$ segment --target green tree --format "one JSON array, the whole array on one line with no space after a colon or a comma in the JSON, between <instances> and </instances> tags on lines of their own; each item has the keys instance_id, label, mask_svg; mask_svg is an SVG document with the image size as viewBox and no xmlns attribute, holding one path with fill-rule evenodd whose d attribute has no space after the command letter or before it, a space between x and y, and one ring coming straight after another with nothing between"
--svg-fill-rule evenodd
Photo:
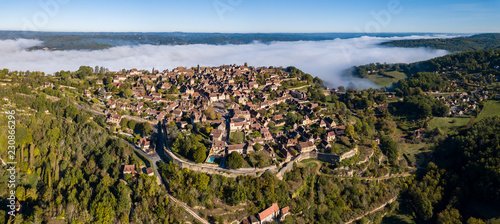
<instances>
[{"instance_id":1,"label":"green tree","mask_svg":"<svg viewBox=\"0 0 500 224\"><path fill-rule=\"evenodd\" d=\"M419 210L419 213L424 220L428 220L432 218L433 214L433 208L432 204L429 199L428 199L425 197L420 197L416 202L416 206Z\"/></svg>"},{"instance_id":2,"label":"green tree","mask_svg":"<svg viewBox=\"0 0 500 224\"><path fill-rule=\"evenodd\" d=\"M458 210L454 208L447 208L438 214L437 223L440 224L462 224L461 217L461 216Z\"/></svg>"},{"instance_id":3,"label":"green tree","mask_svg":"<svg viewBox=\"0 0 500 224\"><path fill-rule=\"evenodd\" d=\"M21 201L25 201L26 199L25 194L26 196L26 191L24 187L22 186L18 186L15 192L15 194L16 198Z\"/></svg>"},{"instance_id":4,"label":"green tree","mask_svg":"<svg viewBox=\"0 0 500 224\"><path fill-rule=\"evenodd\" d=\"M236 185L232 190L228 199L229 204L235 206L233 205L237 205L242 202L246 200L246 196L245 187L240 185L241 184L236 184Z\"/></svg>"},{"instance_id":5,"label":"green tree","mask_svg":"<svg viewBox=\"0 0 500 224\"><path fill-rule=\"evenodd\" d=\"M195 178L195 182L194 185L198 190L202 192L206 190L207 190L208 185L210 180L210 177L204 173L198 173L197 178Z\"/></svg>"},{"instance_id":6,"label":"green tree","mask_svg":"<svg viewBox=\"0 0 500 224\"><path fill-rule=\"evenodd\" d=\"M229 138L230 143L234 144L238 144L243 143L245 136L243 132L234 132L230 134L230 140Z\"/></svg>"},{"instance_id":7,"label":"green tree","mask_svg":"<svg viewBox=\"0 0 500 224\"><path fill-rule=\"evenodd\" d=\"M140 123L136 125L136 129L140 132L146 135L153 131L152 125L148 122L143 122L141 123Z\"/></svg>"},{"instance_id":8,"label":"green tree","mask_svg":"<svg viewBox=\"0 0 500 224\"><path fill-rule=\"evenodd\" d=\"M74 119L78 113L78 109L74 104L70 104L65 110L65 114L64 115L65 117Z\"/></svg>"},{"instance_id":9,"label":"green tree","mask_svg":"<svg viewBox=\"0 0 500 224\"><path fill-rule=\"evenodd\" d=\"M205 161L206 157L206 149L204 145L201 145L201 147L199 147L194 151L193 156L194 161L198 163L203 163Z\"/></svg>"},{"instance_id":10,"label":"green tree","mask_svg":"<svg viewBox=\"0 0 500 224\"><path fill-rule=\"evenodd\" d=\"M131 130L135 129L137 123L134 119L130 119L127 124L128 128L133 129Z\"/></svg>"},{"instance_id":11,"label":"green tree","mask_svg":"<svg viewBox=\"0 0 500 224\"><path fill-rule=\"evenodd\" d=\"M79 79L84 79L88 76L92 76L93 74L92 68L88 66L80 66L79 70L75 72L75 77Z\"/></svg>"},{"instance_id":12,"label":"green tree","mask_svg":"<svg viewBox=\"0 0 500 224\"><path fill-rule=\"evenodd\" d=\"M123 90L121 93L122 96L126 98L128 98L132 96L133 94L132 90L127 88L128 89Z\"/></svg>"},{"instance_id":13,"label":"green tree","mask_svg":"<svg viewBox=\"0 0 500 224\"><path fill-rule=\"evenodd\" d=\"M216 113L214 109L213 108L209 108L205 110L204 113L207 118L211 120L215 120L216 118Z\"/></svg>"},{"instance_id":14,"label":"green tree","mask_svg":"<svg viewBox=\"0 0 500 224\"><path fill-rule=\"evenodd\" d=\"M259 143L255 143L253 146L253 149L256 151L260 151L262 147L263 146Z\"/></svg>"},{"instance_id":15,"label":"green tree","mask_svg":"<svg viewBox=\"0 0 500 224\"><path fill-rule=\"evenodd\" d=\"M83 111L79 113L78 113L75 118L75 122L80 123L85 123L90 117L90 116L87 112Z\"/></svg>"},{"instance_id":16,"label":"green tree","mask_svg":"<svg viewBox=\"0 0 500 224\"><path fill-rule=\"evenodd\" d=\"M398 154L398 146L397 142L393 141L395 140L389 136L382 136L380 139L381 149L382 151L388 158L389 163L393 165L397 162Z\"/></svg>"},{"instance_id":17,"label":"green tree","mask_svg":"<svg viewBox=\"0 0 500 224\"><path fill-rule=\"evenodd\" d=\"M122 118L121 122L120 120L120 125L122 128L123 129L127 127L128 123L128 119L124 118Z\"/></svg>"},{"instance_id":18,"label":"green tree","mask_svg":"<svg viewBox=\"0 0 500 224\"><path fill-rule=\"evenodd\" d=\"M227 161L226 161L229 168L234 169L236 169L241 168L241 167L243 163L243 159L241 155L238 152L234 151L227 157Z\"/></svg>"},{"instance_id":19,"label":"green tree","mask_svg":"<svg viewBox=\"0 0 500 224\"><path fill-rule=\"evenodd\" d=\"M7 212L3 210L0 209L0 223L7 223L7 218L6 220L7 214Z\"/></svg>"},{"instance_id":20,"label":"green tree","mask_svg":"<svg viewBox=\"0 0 500 224\"><path fill-rule=\"evenodd\" d=\"M487 224L482 220L477 218L471 217L467 220L467 224Z\"/></svg>"},{"instance_id":21,"label":"green tree","mask_svg":"<svg viewBox=\"0 0 500 224\"><path fill-rule=\"evenodd\" d=\"M349 124L348 124L345 129L345 133L350 136L353 137L354 137L355 132L354 127L353 125Z\"/></svg>"},{"instance_id":22,"label":"green tree","mask_svg":"<svg viewBox=\"0 0 500 224\"><path fill-rule=\"evenodd\" d=\"M105 153L101 156L100 163L103 170L108 170L113 162L113 157L107 153Z\"/></svg>"}]
</instances>

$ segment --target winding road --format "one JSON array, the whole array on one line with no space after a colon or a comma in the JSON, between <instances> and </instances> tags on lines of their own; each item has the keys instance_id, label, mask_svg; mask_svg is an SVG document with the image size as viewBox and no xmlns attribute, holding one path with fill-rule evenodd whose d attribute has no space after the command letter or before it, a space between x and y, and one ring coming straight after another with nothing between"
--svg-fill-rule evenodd
<instances>
[{"instance_id":1,"label":"winding road","mask_svg":"<svg viewBox=\"0 0 500 224\"><path fill-rule=\"evenodd\" d=\"M166 160L167 157L172 159L176 161L176 163L182 163L190 166L191 167L196 167L201 169L199 170L206 169L222 172L218 174L224 175L224 173L239 175L251 175L256 176L260 173L267 171L274 172L272 173L277 173L279 169L276 165L271 166L262 168L250 168L230 169L224 168L217 166L219 165L214 165L198 163L191 162L179 157L170 149L167 144L164 151L157 151L158 154L162 153L162 159ZM165 133L160 136L165 139L166 133L166 128L164 124L163 125L162 131ZM202 172L204 171L199 171Z\"/></svg>"},{"instance_id":2,"label":"winding road","mask_svg":"<svg viewBox=\"0 0 500 224\"><path fill-rule=\"evenodd\" d=\"M217 166L213 166L202 164L195 164L177 157L165 144L166 130L161 121L156 124L150 121L140 118L126 115L125 118L129 119L133 119L140 122L147 122L152 123L153 129L157 136L156 153L154 154L148 154L146 153L135 145L123 139L122 140L136 151L151 161L153 169L157 178L157 183L162 186L167 192L168 197L176 204L184 208L186 212L193 216L197 221L206 224L210 224L209 222L201 217L190 207L185 203L177 199L172 195L170 193L166 187L167 186L160 173L156 164L157 162L166 160L166 153L168 153L168 157L192 165L240 175L253 175L268 170L272 172L278 172L278 167L270 168L254 169L239 170L225 169ZM357 178L361 180L382 180L400 177L410 176L410 173L399 174L387 177L340 177L332 175L324 174L319 171L321 164L319 161L312 161L317 164L316 173L319 175L325 175L344 179ZM388 204L392 203L398 197L395 197L378 207L356 218L345 223L349 224L358 220L367 215L382 209ZM104 113L81 105L75 102L75 104L79 109L89 111L96 115L105 115Z\"/></svg>"},{"instance_id":3,"label":"winding road","mask_svg":"<svg viewBox=\"0 0 500 224\"><path fill-rule=\"evenodd\" d=\"M196 220L202 223L207 224L211 224L201 217L191 208L185 203L177 199L172 195L170 193L166 187L167 186L160 173L156 164L157 162L162 161L161 157L158 153L163 151L163 135L161 129L162 128L158 128L160 129L156 130L158 134L156 148L157 153L152 154L147 154L141 149L127 141L122 139L126 143L130 146L135 149L135 151L139 153L150 160L157 179L157 183L161 186L166 190L168 198L178 205L184 208L186 212L193 216ZM157 127L162 127L160 122L156 126Z\"/></svg>"},{"instance_id":4,"label":"winding road","mask_svg":"<svg viewBox=\"0 0 500 224\"><path fill-rule=\"evenodd\" d=\"M162 126L160 121L158 124L152 124L154 132L157 136L156 153L152 154L148 154L134 144L131 143L125 140L120 138L120 139L134 149L137 152L151 161L151 165L154 171L157 178L157 183L161 186L166 190L168 198L178 205L185 209L185 211L191 215L199 222L206 224L210 224L209 222L201 217L195 212L186 204L177 199L172 195L170 193L166 187L166 184L161 176L156 163L160 161L163 161L159 153L162 153L164 148L164 144L163 136L161 128ZM81 105L77 103L74 103L79 109L84 110L91 112L96 115L105 115L104 113ZM140 122L147 122L151 123L151 121L144 120L144 119L131 116L124 116L130 119L133 119Z\"/></svg>"},{"instance_id":5,"label":"winding road","mask_svg":"<svg viewBox=\"0 0 500 224\"><path fill-rule=\"evenodd\" d=\"M200 217L197 213L193 211L193 209L183 202L177 199L172 195L170 193L166 187L167 186L161 175L159 175L159 171L155 163L161 160L160 153L164 153L164 136L165 136L162 132L162 126L161 121L156 125L157 127L157 140L156 149L157 153L156 153L154 158L158 158L157 159L154 163L153 161L155 173L157 173L157 180L159 184L163 186L167 192L168 197L177 204L184 208L186 212L190 214L198 221L205 224L209 224L210 223L206 220Z\"/></svg>"}]
</instances>

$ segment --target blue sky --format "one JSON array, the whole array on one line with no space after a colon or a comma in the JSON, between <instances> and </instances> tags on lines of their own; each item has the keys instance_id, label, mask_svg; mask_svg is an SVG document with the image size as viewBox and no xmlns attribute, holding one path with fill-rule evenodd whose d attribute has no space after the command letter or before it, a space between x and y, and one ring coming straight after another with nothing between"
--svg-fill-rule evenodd
<instances>
[{"instance_id":1,"label":"blue sky","mask_svg":"<svg viewBox=\"0 0 500 224\"><path fill-rule=\"evenodd\" d=\"M411 32L464 33L500 32L500 12L500 0L480 0L476 1L446 0L435 1L427 0L353 0L349 1L329 0L321 1L287 0L166 0L111 0L107 1L85 0L0 0L2 11L0 15L0 30L74 31L93 32L171 32L175 31L190 32L304 32Z\"/></svg>"}]
</instances>

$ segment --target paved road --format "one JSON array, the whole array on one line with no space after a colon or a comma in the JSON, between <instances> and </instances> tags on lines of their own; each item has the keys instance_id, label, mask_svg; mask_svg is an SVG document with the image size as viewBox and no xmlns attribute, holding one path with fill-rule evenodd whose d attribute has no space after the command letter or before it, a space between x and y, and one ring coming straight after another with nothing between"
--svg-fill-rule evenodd
<instances>
[{"instance_id":1,"label":"paved road","mask_svg":"<svg viewBox=\"0 0 500 224\"><path fill-rule=\"evenodd\" d=\"M154 131L154 133L158 133L157 137L157 141L156 148L157 153L152 154L148 154L141 149L135 145L125 140L120 138L123 141L131 147L137 152L150 160L152 164L153 169L157 178L157 182L160 186L164 186L167 192L167 196L175 203L179 205L185 209L185 211L192 215L195 219L202 223L207 224L211 224L202 218L188 206L184 203L178 200L169 193L165 183L158 170L156 163L162 160L158 152L163 153L163 144L164 140L163 139L163 135L161 131L162 130L157 128L162 126L160 122L157 124L152 124ZM84 110L91 112L96 115L105 115L104 113L75 103L75 104L79 109Z\"/></svg>"},{"instance_id":2,"label":"paved road","mask_svg":"<svg viewBox=\"0 0 500 224\"><path fill-rule=\"evenodd\" d=\"M268 170L274 173L277 173L279 169L275 166L257 169L252 169L252 168L236 170L222 168L215 165L199 164L190 162L186 160L182 159L178 157L172 152L170 150L167 144L167 150L163 150L164 140L158 141L156 149L157 154L154 155L160 155L159 159L150 155L146 154L140 149L126 141L128 145L129 144L140 153L142 154L144 153L146 157L152 160L155 168L156 166L156 162L162 160L165 162L166 156L163 152L167 151L169 157L184 163L187 163L191 166L197 166L203 168L216 169L214 170L221 171L231 173L239 175L253 175L257 173L261 173ZM148 122L152 124L154 134L160 131L159 127L163 126L162 130L166 133L165 127L160 123L162 122L155 123L152 121L146 120L139 117L125 115L124 117L128 119L133 119L140 122ZM77 103L75 101L75 106L81 110L85 110L90 112L96 115L106 115L102 112ZM159 134L157 139L164 139L165 134ZM57 100L60 98L50 96L53 100ZM158 174L157 170L154 172Z\"/></svg>"},{"instance_id":3,"label":"paved road","mask_svg":"<svg viewBox=\"0 0 500 224\"><path fill-rule=\"evenodd\" d=\"M182 207L198 221L205 224L209 224L209 222L203 219L186 204L184 202L180 201L170 194L166 188L166 184L161 176L156 163L162 160L159 154L157 153L152 154L148 154L141 149L135 145L123 139L120 139L131 147L137 152L150 160L152 164L153 169L157 178L157 183L165 189L170 200ZM156 151L159 152L163 151L163 134L159 128L157 138ZM156 125L156 127L161 127L160 125Z\"/></svg>"},{"instance_id":4,"label":"paved road","mask_svg":"<svg viewBox=\"0 0 500 224\"><path fill-rule=\"evenodd\" d=\"M159 177L159 173L157 169L156 162L161 161L161 160L160 156L156 153L152 154L148 154L134 144L131 143L125 140L120 138L120 139L134 149L134 150L150 160L152 164L151 165L157 177Z\"/></svg>"},{"instance_id":5,"label":"paved road","mask_svg":"<svg viewBox=\"0 0 500 224\"><path fill-rule=\"evenodd\" d=\"M161 160L160 154L163 155L164 149L165 136L163 132L162 131L162 126L160 121L156 126L157 128L158 126L157 135L156 153L155 154L157 159L154 163L153 161L155 173L157 174L157 181L163 186L164 186L168 196L174 202L182 207L197 220L202 223L207 224L209 224L209 222L202 218L195 212L186 204L182 202L177 199L172 195L171 195L166 187L167 186L161 175L159 175L159 173L158 169L156 165L156 162Z\"/></svg>"},{"instance_id":6,"label":"paved road","mask_svg":"<svg viewBox=\"0 0 500 224\"><path fill-rule=\"evenodd\" d=\"M224 168L217 166L219 165L214 165L198 163L191 162L179 157L173 153L167 144L164 151L163 152L157 151L163 157L161 158L166 159L165 155L166 156L167 156L178 162L189 164L189 166L215 170L218 171L235 174L238 175L255 175L258 173L262 173L266 171L271 171L269 172L277 173L279 170L279 168L275 166L271 166L263 168L241 168L237 170ZM165 134L166 133L166 129L165 125L161 125L163 126L162 130ZM163 154L166 152L168 155ZM163 137L166 135L160 135ZM199 171L202 172L204 171Z\"/></svg>"}]
</instances>

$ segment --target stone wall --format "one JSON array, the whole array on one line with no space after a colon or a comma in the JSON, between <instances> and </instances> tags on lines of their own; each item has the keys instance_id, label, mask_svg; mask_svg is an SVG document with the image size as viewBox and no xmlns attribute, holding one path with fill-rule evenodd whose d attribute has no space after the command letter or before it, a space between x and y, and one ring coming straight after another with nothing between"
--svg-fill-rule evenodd
<instances>
[{"instance_id":1,"label":"stone wall","mask_svg":"<svg viewBox=\"0 0 500 224\"><path fill-rule=\"evenodd\" d=\"M346 159L350 158L354 156L358 153L358 147L355 147L354 149L341 155L339 159L339 161L342 161Z\"/></svg>"},{"instance_id":2,"label":"stone wall","mask_svg":"<svg viewBox=\"0 0 500 224\"><path fill-rule=\"evenodd\" d=\"M291 171L295 162L299 162L306 159L311 159L311 158L320 160L324 162L332 163L336 163L340 161L340 157L338 155L326 153L312 152L308 152L306 153L302 153L293 159L285 165L278 171L277 176L281 181L285 173Z\"/></svg>"},{"instance_id":3,"label":"stone wall","mask_svg":"<svg viewBox=\"0 0 500 224\"><path fill-rule=\"evenodd\" d=\"M235 178L242 175L253 176L257 176L263 173L263 170L274 168L276 167L274 166L259 169L249 168L244 168L236 170L225 169L217 166L218 165L201 164L193 163L182 159L178 157L167 149L165 149L165 154L168 158L168 159L181 168L185 168L193 171L202 172L208 174L216 174L231 178Z\"/></svg>"}]
</instances>

